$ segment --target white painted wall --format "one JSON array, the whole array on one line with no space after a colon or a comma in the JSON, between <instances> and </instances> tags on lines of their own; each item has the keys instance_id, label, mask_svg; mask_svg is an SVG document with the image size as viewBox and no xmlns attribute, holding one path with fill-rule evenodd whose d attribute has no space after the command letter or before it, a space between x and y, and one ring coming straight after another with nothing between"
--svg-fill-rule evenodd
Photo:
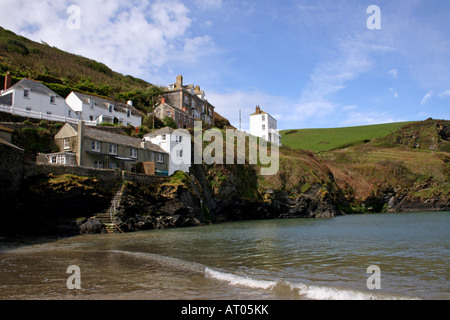
<instances>
[{"instance_id":1,"label":"white painted wall","mask_svg":"<svg viewBox=\"0 0 450 320\"><path fill-rule=\"evenodd\" d=\"M168 133L164 134L160 134L153 137L145 137L144 140L149 141L154 144L158 145L164 150L169 153L169 176L173 175L177 171L182 171L188 173L191 166L191 139L190 135L187 130L178 129L180 130L175 130L172 134ZM165 134L165 139L162 138Z\"/></svg>"},{"instance_id":2,"label":"white painted wall","mask_svg":"<svg viewBox=\"0 0 450 320\"><path fill-rule=\"evenodd\" d=\"M51 102L51 95L47 94L38 93L30 90L28 92L28 97L24 97L24 90L16 88L10 88L2 93L3 96L11 92L13 93L12 106L15 110L30 111L30 117L36 117L36 113L42 114L42 118L45 119L45 116L49 114L49 113L54 116L70 118L76 119L76 116L73 111L66 103L64 99L54 94L54 102Z\"/></svg>"},{"instance_id":3,"label":"white painted wall","mask_svg":"<svg viewBox=\"0 0 450 320\"><path fill-rule=\"evenodd\" d=\"M66 99L67 104L74 110L79 113L79 119L86 121L97 121L101 123L107 122L112 124L113 120L109 121L105 120L105 118L115 118L119 119L119 123L126 125L130 124L135 127L141 126L142 122L142 118L131 114L128 118L126 113L117 111L113 109L110 113L108 108L94 104L93 109L91 109L91 105L83 102L76 94L72 92ZM100 117L103 115L105 117Z\"/></svg>"},{"instance_id":4,"label":"white painted wall","mask_svg":"<svg viewBox=\"0 0 450 320\"><path fill-rule=\"evenodd\" d=\"M264 139L274 144L281 145L280 139L280 135L277 129L277 121L273 117L268 114L258 114L250 116L250 134Z\"/></svg>"}]
</instances>

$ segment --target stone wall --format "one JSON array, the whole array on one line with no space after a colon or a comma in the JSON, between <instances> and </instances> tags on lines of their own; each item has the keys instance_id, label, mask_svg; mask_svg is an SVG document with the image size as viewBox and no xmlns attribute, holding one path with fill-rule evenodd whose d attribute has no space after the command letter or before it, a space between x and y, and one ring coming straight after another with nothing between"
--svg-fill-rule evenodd
<instances>
[{"instance_id":1,"label":"stone wall","mask_svg":"<svg viewBox=\"0 0 450 320\"><path fill-rule=\"evenodd\" d=\"M4 204L9 201L11 201L11 197L14 197L20 187L22 181L23 175L24 158L24 154L23 150L4 144L0 143L0 203Z\"/></svg>"},{"instance_id":2,"label":"stone wall","mask_svg":"<svg viewBox=\"0 0 450 320\"><path fill-rule=\"evenodd\" d=\"M38 175L49 175L47 174L60 175L69 174L86 177L96 177L104 183L116 183L121 180L133 182L144 183L144 184L161 183L169 180L166 177L152 176L116 170L106 169L96 169L88 167L74 166L54 165L48 164L27 162L25 165L24 176L25 179Z\"/></svg>"}]
</instances>

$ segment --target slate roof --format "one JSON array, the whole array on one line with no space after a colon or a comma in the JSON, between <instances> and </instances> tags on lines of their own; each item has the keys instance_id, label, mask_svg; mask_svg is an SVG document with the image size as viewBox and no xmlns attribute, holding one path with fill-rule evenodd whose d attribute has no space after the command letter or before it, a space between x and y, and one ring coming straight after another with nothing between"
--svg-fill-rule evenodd
<instances>
[{"instance_id":1,"label":"slate roof","mask_svg":"<svg viewBox=\"0 0 450 320\"><path fill-rule=\"evenodd\" d=\"M79 99L83 101L83 103L87 104L91 103L88 101L93 100L96 105L103 108L107 110L109 109L109 104L112 104L114 106L114 110L119 112L126 113L127 108L131 110L131 114L135 116L142 117L142 116L138 110L132 106L119 102L104 98L103 98L93 95L84 94L79 92L73 91L73 92Z\"/></svg>"},{"instance_id":2,"label":"slate roof","mask_svg":"<svg viewBox=\"0 0 450 320\"><path fill-rule=\"evenodd\" d=\"M85 126L85 132L84 136L98 141L112 143L120 145L132 147L138 149L143 149L142 144L143 141L140 139L130 137L125 135L117 134L87 126ZM146 142L145 146L146 149L157 152L166 154L167 152L165 151L159 146L149 142ZM78 124L68 124L71 126L78 132Z\"/></svg>"},{"instance_id":3,"label":"slate roof","mask_svg":"<svg viewBox=\"0 0 450 320\"><path fill-rule=\"evenodd\" d=\"M11 88L25 90L23 89L28 89L32 91L37 93L55 96L61 98L63 98L57 94L53 91L41 83L37 81L24 78L12 86Z\"/></svg>"},{"instance_id":4,"label":"slate roof","mask_svg":"<svg viewBox=\"0 0 450 320\"><path fill-rule=\"evenodd\" d=\"M159 129L145 135L144 137L153 137L158 135L167 134L171 134L176 130L170 127L165 127L160 129Z\"/></svg>"}]
</instances>

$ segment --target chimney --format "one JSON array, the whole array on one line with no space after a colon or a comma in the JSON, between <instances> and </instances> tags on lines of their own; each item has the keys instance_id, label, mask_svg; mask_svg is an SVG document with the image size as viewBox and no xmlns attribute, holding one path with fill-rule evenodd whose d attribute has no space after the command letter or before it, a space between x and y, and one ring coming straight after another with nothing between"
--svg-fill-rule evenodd
<instances>
[{"instance_id":1,"label":"chimney","mask_svg":"<svg viewBox=\"0 0 450 320\"><path fill-rule=\"evenodd\" d=\"M177 84L180 84L178 85L183 86L183 77L182 75L178 75L177 78Z\"/></svg>"},{"instance_id":2,"label":"chimney","mask_svg":"<svg viewBox=\"0 0 450 320\"><path fill-rule=\"evenodd\" d=\"M167 98L163 97L161 99L161 105L164 105L166 101L166 99Z\"/></svg>"},{"instance_id":3,"label":"chimney","mask_svg":"<svg viewBox=\"0 0 450 320\"><path fill-rule=\"evenodd\" d=\"M132 107L133 105L133 101L129 100L127 103L127 105Z\"/></svg>"},{"instance_id":4,"label":"chimney","mask_svg":"<svg viewBox=\"0 0 450 320\"><path fill-rule=\"evenodd\" d=\"M12 79L12 78L9 71L6 73L4 85L4 90L6 90L10 88L11 87Z\"/></svg>"},{"instance_id":5,"label":"chimney","mask_svg":"<svg viewBox=\"0 0 450 320\"><path fill-rule=\"evenodd\" d=\"M83 120L79 120L78 123L78 138L77 151L78 165L81 166L82 166L82 157L84 141L85 129L85 123Z\"/></svg>"},{"instance_id":6,"label":"chimney","mask_svg":"<svg viewBox=\"0 0 450 320\"><path fill-rule=\"evenodd\" d=\"M257 107L256 105L256 114L260 114L261 113L259 104Z\"/></svg>"}]
</instances>

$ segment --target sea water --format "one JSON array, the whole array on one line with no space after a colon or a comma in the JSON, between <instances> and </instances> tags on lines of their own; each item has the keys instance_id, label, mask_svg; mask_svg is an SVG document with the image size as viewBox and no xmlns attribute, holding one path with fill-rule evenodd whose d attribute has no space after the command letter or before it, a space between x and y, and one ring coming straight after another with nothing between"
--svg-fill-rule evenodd
<instances>
[{"instance_id":1,"label":"sea water","mask_svg":"<svg viewBox=\"0 0 450 320\"><path fill-rule=\"evenodd\" d=\"M324 219L293 219L232 222L200 227L147 231L125 234L89 235L62 239L46 238L0 239L0 299L134 299L169 300L222 299L242 300L341 299L450 299L449 271L449 242L450 212L421 212L414 213L355 215ZM377 266L380 271L378 275L380 289L370 289L366 283L375 275L367 271L369 266ZM67 270L71 266L78 266L80 289L69 289L68 282L73 275Z\"/></svg>"}]
</instances>

